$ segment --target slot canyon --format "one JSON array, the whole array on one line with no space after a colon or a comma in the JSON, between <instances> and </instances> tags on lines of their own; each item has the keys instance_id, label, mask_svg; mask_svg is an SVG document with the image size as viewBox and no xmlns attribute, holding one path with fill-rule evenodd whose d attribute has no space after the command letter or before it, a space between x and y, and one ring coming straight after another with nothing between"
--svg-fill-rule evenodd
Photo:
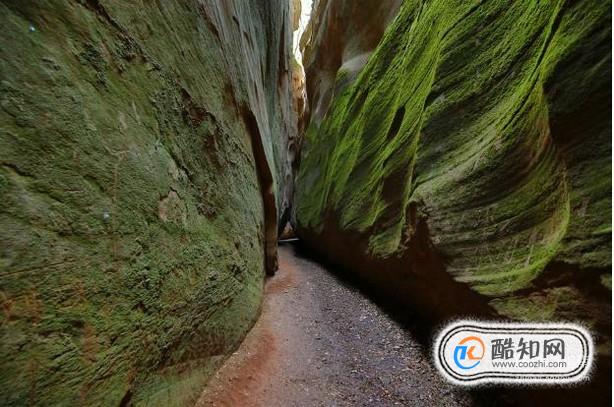
<instances>
[{"instance_id":1,"label":"slot canyon","mask_svg":"<svg viewBox=\"0 0 614 407\"><path fill-rule=\"evenodd\" d=\"M515 1L475 0L5 0L0 1L0 298L3 313L0 331L0 404L4 406L440 406L611 405L612 353L611 2L594 0ZM468 388L445 382L432 362L432 340L443 323L460 318L491 321L578 323L592 333L596 359L589 380L573 386L497 386Z\"/></svg>"}]
</instances>

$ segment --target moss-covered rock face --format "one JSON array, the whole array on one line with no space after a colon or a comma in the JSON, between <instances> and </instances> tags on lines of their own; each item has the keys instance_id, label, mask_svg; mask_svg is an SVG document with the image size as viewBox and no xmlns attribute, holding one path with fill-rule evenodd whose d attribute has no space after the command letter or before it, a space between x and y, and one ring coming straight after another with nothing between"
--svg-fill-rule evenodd
<instances>
[{"instance_id":1,"label":"moss-covered rock face","mask_svg":"<svg viewBox=\"0 0 614 407\"><path fill-rule=\"evenodd\" d=\"M315 0L312 5L311 19L300 41L307 80L306 82L312 123L319 124L333 100L340 90L356 77L379 42L389 22L398 12L401 0L337 0L333 1L323 0Z\"/></svg>"},{"instance_id":2,"label":"moss-covered rock face","mask_svg":"<svg viewBox=\"0 0 614 407\"><path fill-rule=\"evenodd\" d=\"M116 405L129 402L139 405L182 405L196 395L219 362L237 346L258 315L262 293L265 239L275 239L277 216L286 211L289 202L291 169L286 147L296 128L291 99L291 23L288 1L246 2L242 0L135 2L119 0L55 1L18 1L0 3L0 274L0 299L3 311L0 332L0 405ZM274 268L274 258L267 258L268 267Z\"/></svg>"},{"instance_id":3,"label":"moss-covered rock face","mask_svg":"<svg viewBox=\"0 0 614 407\"><path fill-rule=\"evenodd\" d=\"M481 1L406 1L355 80L346 81L343 69L336 71L335 97L323 121L312 119L303 147L297 187L297 217L300 234L315 247L398 298L414 303L433 316L475 311L528 320L578 319L607 334L598 341L607 341L611 324L611 139L611 3L589 0L535 2ZM307 58L309 102L318 103L308 73L326 64ZM316 15L311 32L338 31L338 26L327 26L329 20ZM361 2L347 1L359 8ZM324 47L316 42L310 48Z\"/></svg>"}]
</instances>

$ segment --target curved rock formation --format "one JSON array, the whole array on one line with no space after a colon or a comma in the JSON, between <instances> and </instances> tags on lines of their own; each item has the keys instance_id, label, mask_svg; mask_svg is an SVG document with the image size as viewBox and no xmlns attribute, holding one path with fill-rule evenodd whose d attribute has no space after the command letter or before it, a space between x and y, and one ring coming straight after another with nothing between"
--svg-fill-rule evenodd
<instances>
[{"instance_id":1,"label":"curved rock formation","mask_svg":"<svg viewBox=\"0 0 614 407\"><path fill-rule=\"evenodd\" d=\"M4 315L0 332L0 405L130 405L182 405L193 398L226 355L234 350L259 313L265 268L275 270L277 219L290 206L292 171L288 146L296 131L296 118L292 107L291 18L288 1L247 2L240 0L136 2L114 0L42 2L11 1L0 4L2 31L0 35L0 298Z\"/></svg>"},{"instance_id":2,"label":"curved rock formation","mask_svg":"<svg viewBox=\"0 0 614 407\"><path fill-rule=\"evenodd\" d=\"M319 123L326 113L333 98L350 82L354 80L367 61L368 57L378 44L388 24L397 15L401 0L366 0L362 1L344 0L331 1L325 0L315 0L312 5L311 17L308 25L301 38L301 45L312 122Z\"/></svg>"},{"instance_id":3,"label":"curved rock formation","mask_svg":"<svg viewBox=\"0 0 614 407\"><path fill-rule=\"evenodd\" d=\"M344 66L361 54L337 39L351 38L352 43L372 42L370 30L344 33L342 27L384 27L388 16L373 11L364 1L320 1L315 10L306 51L307 88L312 117L303 147L296 189L298 235L330 259L346 266L374 287L432 317L447 317L464 313L501 316L523 320L580 320L597 332L601 351L608 353L611 322L611 140L611 6L609 2L591 1L514 2L406 1L363 68L348 81ZM362 10L368 22L333 12L341 5L349 10ZM331 95L323 95L326 88L336 89Z\"/></svg>"}]
</instances>

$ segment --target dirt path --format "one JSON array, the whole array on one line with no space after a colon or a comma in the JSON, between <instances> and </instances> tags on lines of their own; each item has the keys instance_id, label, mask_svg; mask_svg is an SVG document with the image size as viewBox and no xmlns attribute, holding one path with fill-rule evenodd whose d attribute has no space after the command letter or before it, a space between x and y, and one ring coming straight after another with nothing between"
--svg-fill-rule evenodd
<instances>
[{"instance_id":1,"label":"dirt path","mask_svg":"<svg viewBox=\"0 0 614 407\"><path fill-rule=\"evenodd\" d=\"M318 264L297 254L293 246L281 246L279 252L281 269L267 283L262 316L239 349L216 375L196 406L389 406L400 405L423 406L462 406L471 404L470 397L442 382L429 360L429 356L412 335L400 326L361 293L340 281Z\"/></svg>"}]
</instances>

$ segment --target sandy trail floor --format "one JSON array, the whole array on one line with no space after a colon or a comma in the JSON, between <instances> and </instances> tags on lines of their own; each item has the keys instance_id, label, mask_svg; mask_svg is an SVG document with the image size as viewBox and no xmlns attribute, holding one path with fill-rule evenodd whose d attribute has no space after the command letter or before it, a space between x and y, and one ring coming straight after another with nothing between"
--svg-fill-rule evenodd
<instances>
[{"instance_id":1,"label":"sandy trail floor","mask_svg":"<svg viewBox=\"0 0 614 407\"><path fill-rule=\"evenodd\" d=\"M463 406L472 404L471 398L466 394L444 383L433 367L428 353L409 332L356 289L345 284L319 264L301 256L292 245L280 246L280 269L275 276L267 281L262 316L239 349L218 372L197 403L198 407L209 406L386 406Z\"/></svg>"}]
</instances>

